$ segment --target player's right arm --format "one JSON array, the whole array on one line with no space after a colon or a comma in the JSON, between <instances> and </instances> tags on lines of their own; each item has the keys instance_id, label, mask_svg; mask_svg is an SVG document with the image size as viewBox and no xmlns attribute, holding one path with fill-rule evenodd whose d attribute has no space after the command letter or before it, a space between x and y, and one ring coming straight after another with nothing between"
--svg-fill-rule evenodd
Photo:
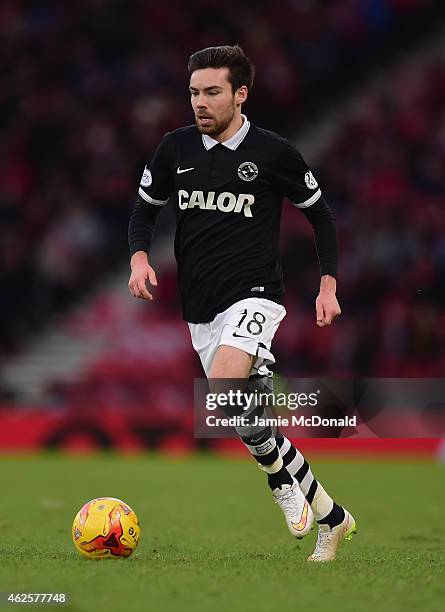
<instances>
[{"instance_id":1,"label":"player's right arm","mask_svg":"<svg viewBox=\"0 0 445 612\"><path fill-rule=\"evenodd\" d=\"M157 286L156 273L149 263L149 256L156 220L161 208L167 204L172 188L172 171L173 149L170 135L166 134L162 140L150 164L145 167L139 188L135 205L131 214L128 229L128 238L131 257L130 263L131 271L128 287L131 295L144 299L154 299L151 293L147 288L147 281L153 286Z\"/></svg>"},{"instance_id":2,"label":"player's right arm","mask_svg":"<svg viewBox=\"0 0 445 612\"><path fill-rule=\"evenodd\" d=\"M148 253L144 251L138 251L132 255L130 263L131 271L128 287L131 294L135 297L152 300L153 296L147 288L147 279L151 286L157 286L157 280L155 270L148 264Z\"/></svg>"}]
</instances>

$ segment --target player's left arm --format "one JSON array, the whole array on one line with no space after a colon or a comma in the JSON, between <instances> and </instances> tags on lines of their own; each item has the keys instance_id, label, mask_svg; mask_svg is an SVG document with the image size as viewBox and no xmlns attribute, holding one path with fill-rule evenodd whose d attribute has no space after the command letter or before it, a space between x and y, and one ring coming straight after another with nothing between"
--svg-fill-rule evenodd
<instances>
[{"instance_id":1,"label":"player's left arm","mask_svg":"<svg viewBox=\"0 0 445 612\"><path fill-rule=\"evenodd\" d=\"M341 310L336 295L336 285L338 254L338 246L335 222L335 216L332 210L326 202L322 195L315 204L301 210L312 226L314 233L316 248L319 261L321 278L319 294L316 299L316 322L319 327L323 327L331 324L333 320L341 314Z\"/></svg>"},{"instance_id":2,"label":"player's left arm","mask_svg":"<svg viewBox=\"0 0 445 612\"><path fill-rule=\"evenodd\" d=\"M320 266L320 290L316 300L316 323L320 328L331 324L333 320L342 313L336 297L336 285L338 258L338 246L334 212L327 203L315 178L298 150L289 141L285 141L280 154L277 158L276 173L276 179L284 195L288 197L296 207L300 209L312 226L314 233L316 248Z\"/></svg>"}]
</instances>

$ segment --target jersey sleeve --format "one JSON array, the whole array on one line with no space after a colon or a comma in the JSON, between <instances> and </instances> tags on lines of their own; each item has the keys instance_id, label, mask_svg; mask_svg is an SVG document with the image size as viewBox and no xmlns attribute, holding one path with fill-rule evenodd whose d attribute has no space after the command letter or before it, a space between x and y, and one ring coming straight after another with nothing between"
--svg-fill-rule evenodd
<instances>
[{"instance_id":1,"label":"jersey sleeve","mask_svg":"<svg viewBox=\"0 0 445 612\"><path fill-rule=\"evenodd\" d=\"M276 181L283 195L289 198L296 207L301 209L310 207L313 204L321 197L321 191L315 178L299 151L288 141L284 141L284 145L281 152L277 157L275 170L276 176Z\"/></svg>"},{"instance_id":2,"label":"jersey sleeve","mask_svg":"<svg viewBox=\"0 0 445 612\"><path fill-rule=\"evenodd\" d=\"M146 165L140 183L138 193L141 198L146 202L158 206L163 206L167 203L173 189L172 168L174 155L172 139L167 132L161 141L150 163Z\"/></svg>"},{"instance_id":3,"label":"jersey sleeve","mask_svg":"<svg viewBox=\"0 0 445 612\"><path fill-rule=\"evenodd\" d=\"M335 216L334 212L329 206L322 195L314 205L301 209L302 213L311 224L313 229L315 239L316 249L319 261L321 276L329 275L337 279L338 253L338 245L335 222Z\"/></svg>"}]
</instances>

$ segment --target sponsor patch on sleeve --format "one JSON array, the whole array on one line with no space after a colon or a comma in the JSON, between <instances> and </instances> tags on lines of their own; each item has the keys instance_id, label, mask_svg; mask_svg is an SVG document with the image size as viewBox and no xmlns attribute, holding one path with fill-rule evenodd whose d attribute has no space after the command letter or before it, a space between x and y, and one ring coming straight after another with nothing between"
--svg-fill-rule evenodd
<instances>
[{"instance_id":1,"label":"sponsor patch on sleeve","mask_svg":"<svg viewBox=\"0 0 445 612\"><path fill-rule=\"evenodd\" d=\"M144 187L149 187L152 183L152 176L150 170L146 167L145 167L141 180L140 185Z\"/></svg>"},{"instance_id":2,"label":"sponsor patch on sleeve","mask_svg":"<svg viewBox=\"0 0 445 612\"><path fill-rule=\"evenodd\" d=\"M319 186L316 180L311 171L309 171L305 173L305 182L306 186L310 189L315 189Z\"/></svg>"}]
</instances>

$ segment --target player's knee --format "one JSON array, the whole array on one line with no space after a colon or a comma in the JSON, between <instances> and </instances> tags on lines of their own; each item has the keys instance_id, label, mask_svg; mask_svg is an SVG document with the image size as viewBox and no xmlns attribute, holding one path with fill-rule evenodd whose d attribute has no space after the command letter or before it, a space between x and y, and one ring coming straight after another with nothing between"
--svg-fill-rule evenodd
<instances>
[{"instance_id":1,"label":"player's knee","mask_svg":"<svg viewBox=\"0 0 445 612\"><path fill-rule=\"evenodd\" d=\"M272 376L266 376L258 374L254 374L249 377L248 384L248 388L252 390L253 393L268 393L272 394L274 389L273 378Z\"/></svg>"},{"instance_id":2,"label":"player's knee","mask_svg":"<svg viewBox=\"0 0 445 612\"><path fill-rule=\"evenodd\" d=\"M273 391L273 382L272 377L255 375L250 377L247 385L245 389L245 396L246 404L243 409L243 424L236 428L238 433L246 444L250 444L249 440L253 440L253 444L261 440L265 441L275 434L275 431L267 424L267 420L270 415L269 407L273 405L271 401L271 395Z\"/></svg>"}]
</instances>

